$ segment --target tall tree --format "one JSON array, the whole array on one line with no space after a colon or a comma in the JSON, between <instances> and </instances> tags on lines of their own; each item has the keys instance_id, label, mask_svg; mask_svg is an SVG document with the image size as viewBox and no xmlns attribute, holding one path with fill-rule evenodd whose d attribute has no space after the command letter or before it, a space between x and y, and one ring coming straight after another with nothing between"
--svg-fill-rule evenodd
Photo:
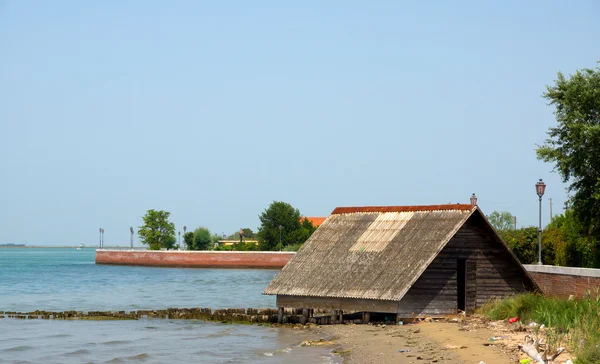
<instances>
[{"instance_id":1,"label":"tall tree","mask_svg":"<svg viewBox=\"0 0 600 364\"><path fill-rule=\"evenodd\" d=\"M261 250L278 250L284 246L294 244L303 243L296 238L297 230L301 229L300 212L288 203L278 201L274 201L269 206L259 217L261 224L258 233Z\"/></svg>"},{"instance_id":2,"label":"tall tree","mask_svg":"<svg viewBox=\"0 0 600 364\"><path fill-rule=\"evenodd\" d=\"M163 210L157 211L153 209L149 209L143 218L144 225L143 225L138 228L138 235L142 243L148 245L151 250L159 250L162 248L171 248L176 241L175 232L175 224L169 221L170 212L164 211Z\"/></svg>"},{"instance_id":3,"label":"tall tree","mask_svg":"<svg viewBox=\"0 0 600 364\"><path fill-rule=\"evenodd\" d=\"M496 230L501 231L512 229L515 229L515 217L509 212L503 212L493 211L488 217L489 221Z\"/></svg>"},{"instance_id":4,"label":"tall tree","mask_svg":"<svg viewBox=\"0 0 600 364\"><path fill-rule=\"evenodd\" d=\"M209 229L203 227L199 227L194 231L193 236L193 247L189 250L208 250L210 247L212 241L212 237Z\"/></svg>"},{"instance_id":5,"label":"tall tree","mask_svg":"<svg viewBox=\"0 0 600 364\"><path fill-rule=\"evenodd\" d=\"M189 231L187 231L184 235L184 244L188 250L191 250L193 246L194 234L193 232Z\"/></svg>"},{"instance_id":6,"label":"tall tree","mask_svg":"<svg viewBox=\"0 0 600 364\"><path fill-rule=\"evenodd\" d=\"M565 183L570 183L568 189L572 194L571 199L573 211L583 226L591 245L591 249L594 253L593 261L595 266L600 266L600 198L600 68L594 69L582 69L567 78L560 72L554 85L548 86L543 96L555 107L555 114L558 125L551 128L548 133L549 137L542 146L537 147L537 158L547 162L554 163L555 169L561 176Z\"/></svg>"}]
</instances>

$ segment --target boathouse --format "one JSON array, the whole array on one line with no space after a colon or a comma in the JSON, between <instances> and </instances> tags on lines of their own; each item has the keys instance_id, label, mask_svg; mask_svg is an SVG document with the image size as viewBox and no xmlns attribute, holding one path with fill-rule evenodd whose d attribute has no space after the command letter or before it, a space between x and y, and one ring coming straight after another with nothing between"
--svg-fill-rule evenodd
<instances>
[{"instance_id":1,"label":"boathouse","mask_svg":"<svg viewBox=\"0 0 600 364\"><path fill-rule=\"evenodd\" d=\"M491 298L520 292L538 290L536 284L509 248L502 240L476 205L466 204L448 204L427 206L348 207L337 207L266 288L262 294L275 295L280 312L285 308L320 309L342 311L393 313L399 318L453 314L460 310L470 312Z\"/></svg>"}]
</instances>

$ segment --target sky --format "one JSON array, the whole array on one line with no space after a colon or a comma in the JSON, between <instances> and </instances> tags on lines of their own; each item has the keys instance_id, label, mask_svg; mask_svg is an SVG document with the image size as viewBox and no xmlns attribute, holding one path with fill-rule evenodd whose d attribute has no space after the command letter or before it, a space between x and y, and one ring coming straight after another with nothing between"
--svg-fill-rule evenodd
<instances>
[{"instance_id":1,"label":"sky","mask_svg":"<svg viewBox=\"0 0 600 364\"><path fill-rule=\"evenodd\" d=\"M232 233L243 227L258 228L258 216L274 201L288 202L306 216L326 216L337 206L467 203L474 192L484 213L507 210L517 217L518 227L538 224L538 198L533 187L540 177L548 184L543 201L543 224L549 222L549 198L553 198L553 214L560 214L568 196L565 185L550 164L536 160L535 147L545 141L548 129L556 124L552 108L541 95L560 71L568 75L579 69L596 67L600 57L600 4L596 1L425 1L298 1L20 1L0 0L0 244L57 245L98 244L98 228L105 228L105 245L128 245L130 226L139 227L147 209L168 210L177 229L205 226L215 233Z\"/></svg>"}]
</instances>

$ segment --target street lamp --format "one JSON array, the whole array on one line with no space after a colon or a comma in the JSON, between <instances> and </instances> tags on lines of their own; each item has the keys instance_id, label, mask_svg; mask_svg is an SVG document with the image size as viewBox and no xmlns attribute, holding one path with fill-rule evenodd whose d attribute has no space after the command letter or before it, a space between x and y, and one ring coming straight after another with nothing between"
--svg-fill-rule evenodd
<instances>
[{"instance_id":1,"label":"street lamp","mask_svg":"<svg viewBox=\"0 0 600 364\"><path fill-rule=\"evenodd\" d=\"M130 248L133 249L133 241L134 231L133 227L130 227Z\"/></svg>"},{"instance_id":2,"label":"street lamp","mask_svg":"<svg viewBox=\"0 0 600 364\"><path fill-rule=\"evenodd\" d=\"M477 198L474 192L470 198L470 202L472 206L476 206L477 204Z\"/></svg>"},{"instance_id":3,"label":"street lamp","mask_svg":"<svg viewBox=\"0 0 600 364\"><path fill-rule=\"evenodd\" d=\"M186 250L185 247L185 235L187 230L187 226L183 226L184 238L184 244L183 248L184 252Z\"/></svg>"},{"instance_id":4,"label":"street lamp","mask_svg":"<svg viewBox=\"0 0 600 364\"><path fill-rule=\"evenodd\" d=\"M104 247L104 231L105 231L102 227L101 232L101 246Z\"/></svg>"},{"instance_id":5,"label":"street lamp","mask_svg":"<svg viewBox=\"0 0 600 364\"><path fill-rule=\"evenodd\" d=\"M178 232L179 237L178 248L179 250L181 247L181 231Z\"/></svg>"},{"instance_id":6,"label":"street lamp","mask_svg":"<svg viewBox=\"0 0 600 364\"><path fill-rule=\"evenodd\" d=\"M280 251L282 250L281 239L282 241L282 232L283 226L281 225L279 225L279 232L280 232L279 236L280 234L279 239L280 237L279 241Z\"/></svg>"},{"instance_id":7,"label":"street lamp","mask_svg":"<svg viewBox=\"0 0 600 364\"><path fill-rule=\"evenodd\" d=\"M102 246L102 228L99 228L99 248L103 247Z\"/></svg>"},{"instance_id":8,"label":"street lamp","mask_svg":"<svg viewBox=\"0 0 600 364\"><path fill-rule=\"evenodd\" d=\"M542 258L541 254L542 244L542 214L541 216L542 210L542 197L545 191L546 185L541 179L535 184L536 192L539 198L539 218L538 241L538 265L542 265Z\"/></svg>"}]
</instances>

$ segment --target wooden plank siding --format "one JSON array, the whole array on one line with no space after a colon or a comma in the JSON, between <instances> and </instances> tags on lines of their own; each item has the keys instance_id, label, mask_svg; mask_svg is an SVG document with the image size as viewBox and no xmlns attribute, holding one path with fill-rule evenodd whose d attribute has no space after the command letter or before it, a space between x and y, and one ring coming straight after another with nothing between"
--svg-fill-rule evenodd
<instances>
[{"instance_id":1,"label":"wooden plank siding","mask_svg":"<svg viewBox=\"0 0 600 364\"><path fill-rule=\"evenodd\" d=\"M278 307L299 308L307 308L327 310L340 310L357 311L380 312L384 312L395 313L398 307L398 302L386 300L358 299L342 298L320 297L288 296L286 295L277 295L276 304Z\"/></svg>"},{"instance_id":2,"label":"wooden plank siding","mask_svg":"<svg viewBox=\"0 0 600 364\"><path fill-rule=\"evenodd\" d=\"M495 236L493 232L479 214L474 214L459 230L409 290L399 303L398 314L403 317L443 314L453 314L457 312L457 261L464 258L467 262L466 297L466 309L469 314L493 297L500 297L520 292L534 290L533 286L524 272L504 246Z\"/></svg>"}]
</instances>

